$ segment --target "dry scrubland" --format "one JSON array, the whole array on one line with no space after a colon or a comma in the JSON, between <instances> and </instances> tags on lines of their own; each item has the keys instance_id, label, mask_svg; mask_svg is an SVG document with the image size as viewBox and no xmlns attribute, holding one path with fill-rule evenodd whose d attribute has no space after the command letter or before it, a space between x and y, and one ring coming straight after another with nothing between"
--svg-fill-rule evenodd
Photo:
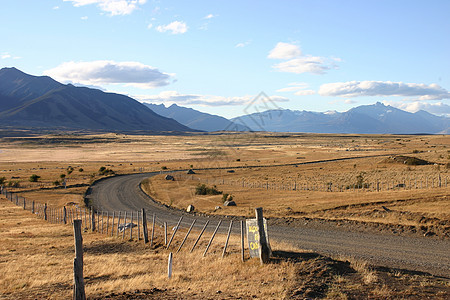
<instances>
[{"instance_id":1,"label":"dry scrubland","mask_svg":"<svg viewBox=\"0 0 450 300\"><path fill-rule=\"evenodd\" d=\"M199 178L227 178L235 180L289 182L293 180L352 183L362 171L367 182L387 178L391 180L399 177L422 178L440 173L442 177L449 176L450 140L448 136L351 136L296 134L261 134L228 134L172 136L137 136L113 134L28 136L19 138L2 137L0 147L0 178L5 176L5 184L21 196L57 207L83 204L83 194L89 184L105 175L99 174L99 168L112 169L116 174L193 168ZM446 299L449 292L448 280L405 271L369 267L366 263L346 258L333 260L310 253L295 252L287 245L271 245L288 252L278 252L273 264L261 267L256 259L242 264L239 259L237 241L232 242L232 254L223 259L219 258L223 237L215 245L212 253L201 259L201 252L192 254L182 253L175 256L174 275L171 281L164 278L168 252L162 249L160 243L154 251L140 244L86 232L84 238L86 249L85 260L86 292L91 297L133 298L138 296L170 299L179 297L196 298L280 298L289 297L368 298L436 297ZM160 175L150 179L146 189L160 201L179 208L192 204L200 211L221 214L253 215L253 207L264 206L265 216L298 218L303 217L341 219L432 227L448 230L450 205L449 188L442 188L377 192L345 192L341 193L284 191L242 188L235 185L218 185L217 188L233 195L238 205L214 211L221 203L221 196L194 196L196 181L185 180L165 181ZM73 239L71 227L47 223L1 199L0 230L2 237L0 266L4 273L0 280L1 295L6 298L66 298L70 296L72 280ZM381 157L309 165L266 167L261 165L279 165L335 158L377 155L381 154L400 154L417 157L437 164L422 166L411 166L387 162ZM222 170L197 170L206 167L225 167L236 170L232 174ZM63 173L66 179L67 189L55 184ZM41 176L37 182L30 182L29 177L34 174ZM250 168L236 168L240 166L261 166Z\"/></svg>"}]
</instances>

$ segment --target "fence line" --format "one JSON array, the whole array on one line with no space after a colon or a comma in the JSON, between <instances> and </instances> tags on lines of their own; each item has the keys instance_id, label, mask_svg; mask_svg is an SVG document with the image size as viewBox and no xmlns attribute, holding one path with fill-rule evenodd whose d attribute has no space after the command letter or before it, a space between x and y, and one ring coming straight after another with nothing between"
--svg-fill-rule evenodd
<instances>
[{"instance_id":1,"label":"fence line","mask_svg":"<svg viewBox=\"0 0 450 300\"><path fill-rule=\"evenodd\" d=\"M91 208L79 207L68 207L64 206L60 208L48 206L48 204L28 200L24 197L18 196L18 194L10 192L2 186L0 186L0 194L5 195L6 199L18 206L53 224L64 224L73 225L76 221L80 223L82 230L100 233L106 236L114 236L114 232L119 238L119 233L122 233L122 239L124 239L126 230L129 230L129 240L143 240L145 244L149 242L147 232L147 228L144 228L144 221L146 224L145 210L128 212L124 211L112 212L112 217L110 217L110 212ZM151 237L150 248L153 248L156 228L160 227L163 232L163 225L166 224L165 230L168 224L153 213L152 218ZM169 243L167 240L167 233L164 233L166 241L164 245L167 250L170 246L178 230L183 227L182 220L182 216L171 234ZM187 234L181 241L177 252L179 252L189 235L197 219L194 219L188 230ZM207 220L202 229L191 250L192 251L201 239L202 235L209 225L209 220ZM211 239L203 255L205 255L212 243L215 235L221 225L221 221L219 221ZM228 236L227 241L221 254L225 253L228 242ZM137 227L137 234L133 236L133 227ZM231 231L232 220L230 223L229 235ZM127 215L131 221L127 223ZM125 220L121 224L121 217ZM132 222L138 220L135 224ZM164 234L161 231L160 235Z\"/></svg>"},{"instance_id":2,"label":"fence line","mask_svg":"<svg viewBox=\"0 0 450 300\"><path fill-rule=\"evenodd\" d=\"M313 183L306 181L294 181L287 183L279 183L268 181L233 180L228 180L224 178L207 178L203 179L189 174L175 173L171 176L178 180L192 180L207 184L220 185L229 185L255 189L296 191L300 192L305 191L334 192L377 192L399 190L410 190L434 188L448 187L450 180L446 175L443 179L439 173L437 176L428 176L419 178L404 178L400 180L363 182L359 184L337 184L332 182L322 183Z\"/></svg>"}]
</instances>

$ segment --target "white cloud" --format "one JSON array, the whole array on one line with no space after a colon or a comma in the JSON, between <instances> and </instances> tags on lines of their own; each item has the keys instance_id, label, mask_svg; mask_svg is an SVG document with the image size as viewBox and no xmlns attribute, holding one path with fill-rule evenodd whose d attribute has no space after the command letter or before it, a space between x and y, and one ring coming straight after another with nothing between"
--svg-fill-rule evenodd
<instances>
[{"instance_id":1,"label":"white cloud","mask_svg":"<svg viewBox=\"0 0 450 300\"><path fill-rule=\"evenodd\" d=\"M409 102L382 101L386 105L390 105L397 108L413 113L422 110L426 111L433 114L446 116L450 118L450 105L446 104L442 102L436 102L434 103L417 101Z\"/></svg>"},{"instance_id":2,"label":"white cloud","mask_svg":"<svg viewBox=\"0 0 450 300\"><path fill-rule=\"evenodd\" d=\"M164 32L169 31L173 34L182 34L187 32L188 28L188 27L185 22L175 21L171 23L170 24L157 26L156 30L160 32Z\"/></svg>"},{"instance_id":3,"label":"white cloud","mask_svg":"<svg viewBox=\"0 0 450 300\"><path fill-rule=\"evenodd\" d=\"M289 59L303 55L302 54L302 53L299 47L299 46L292 44L280 42L269 52L268 58L275 59Z\"/></svg>"},{"instance_id":4,"label":"white cloud","mask_svg":"<svg viewBox=\"0 0 450 300\"><path fill-rule=\"evenodd\" d=\"M151 22L150 24L148 24L147 28L150 29L154 26L153 25Z\"/></svg>"},{"instance_id":5,"label":"white cloud","mask_svg":"<svg viewBox=\"0 0 450 300\"><path fill-rule=\"evenodd\" d=\"M80 7L82 6L95 4L103 11L110 13L111 16L120 15L126 15L130 14L141 6L147 2L147 0L62 0L65 2L71 2L76 7Z\"/></svg>"},{"instance_id":6,"label":"white cloud","mask_svg":"<svg viewBox=\"0 0 450 300\"><path fill-rule=\"evenodd\" d=\"M55 68L45 71L44 74L50 76L56 80L64 82L69 82L87 85L118 84L123 84L146 89L164 86L169 84L173 74L164 73L153 67L137 62L123 62L105 61L77 62L65 62Z\"/></svg>"},{"instance_id":7,"label":"white cloud","mask_svg":"<svg viewBox=\"0 0 450 300\"><path fill-rule=\"evenodd\" d=\"M8 53L3 53L0 57L3 59L7 59L13 57Z\"/></svg>"},{"instance_id":8,"label":"white cloud","mask_svg":"<svg viewBox=\"0 0 450 300\"><path fill-rule=\"evenodd\" d=\"M212 14L208 14L208 15L203 18L206 19L211 19L215 17L216 16Z\"/></svg>"},{"instance_id":9,"label":"white cloud","mask_svg":"<svg viewBox=\"0 0 450 300\"><path fill-rule=\"evenodd\" d=\"M87 20L88 18L88 16L84 16L80 18L83 20Z\"/></svg>"},{"instance_id":10,"label":"white cloud","mask_svg":"<svg viewBox=\"0 0 450 300\"><path fill-rule=\"evenodd\" d=\"M298 74L303 73L324 74L326 73L326 71L337 67L333 60L328 59L323 57L311 56L303 56L298 58L293 59L274 65L273 67L281 71L286 72L294 73Z\"/></svg>"},{"instance_id":11,"label":"white cloud","mask_svg":"<svg viewBox=\"0 0 450 300\"><path fill-rule=\"evenodd\" d=\"M303 55L298 45L280 42L269 52L268 58L288 60L274 65L273 68L278 69L279 71L299 74L302 73L325 74L327 70L337 68L336 62L342 61L338 58L329 58L307 55Z\"/></svg>"},{"instance_id":12,"label":"white cloud","mask_svg":"<svg viewBox=\"0 0 450 300\"><path fill-rule=\"evenodd\" d=\"M310 89L306 89L310 86L306 83L302 82L295 82L293 83L288 83L289 87L278 89L277 92L294 92L295 95L303 96L308 95L312 95L316 93L316 91Z\"/></svg>"},{"instance_id":13,"label":"white cloud","mask_svg":"<svg viewBox=\"0 0 450 300\"><path fill-rule=\"evenodd\" d=\"M323 96L353 97L364 96L394 96L415 97L410 100L433 100L450 99L450 93L445 89L436 84L429 84L431 85L422 84L384 81L352 81L348 82L342 82L323 84L320 88L318 93Z\"/></svg>"},{"instance_id":14,"label":"white cloud","mask_svg":"<svg viewBox=\"0 0 450 300\"><path fill-rule=\"evenodd\" d=\"M229 97L210 95L188 94L181 94L175 91L164 91L157 95L136 95L133 97L143 102L153 103L157 103L172 104L174 103L182 105L190 105L213 106L227 106L246 105L253 101L256 96L252 95ZM270 99L275 102L285 102L290 100L286 97L278 96L271 96Z\"/></svg>"},{"instance_id":15,"label":"white cloud","mask_svg":"<svg viewBox=\"0 0 450 300\"><path fill-rule=\"evenodd\" d=\"M251 42L250 40L248 41L236 44L235 47L236 48L240 48L248 46Z\"/></svg>"},{"instance_id":16,"label":"white cloud","mask_svg":"<svg viewBox=\"0 0 450 300\"><path fill-rule=\"evenodd\" d=\"M55 6L51 9L56 10L57 10L61 7L58 6Z\"/></svg>"}]
</instances>

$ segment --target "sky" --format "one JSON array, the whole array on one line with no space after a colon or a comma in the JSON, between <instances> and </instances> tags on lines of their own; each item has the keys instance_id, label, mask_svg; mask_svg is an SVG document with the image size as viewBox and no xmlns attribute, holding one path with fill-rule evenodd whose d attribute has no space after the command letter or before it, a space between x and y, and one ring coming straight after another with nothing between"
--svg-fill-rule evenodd
<instances>
[{"instance_id":1,"label":"sky","mask_svg":"<svg viewBox=\"0 0 450 300\"><path fill-rule=\"evenodd\" d=\"M60 82L99 88L105 91L125 94L139 101L167 105L176 104L229 118L266 109L283 109L317 111L346 111L356 106L373 104L379 102L412 112L422 109L438 115L450 115L450 0L417 1L413 0L356 0L224 1L80 0L1 0L0 5L0 67L14 67L35 76L48 75ZM264 106L254 104L264 102Z\"/></svg>"}]
</instances>

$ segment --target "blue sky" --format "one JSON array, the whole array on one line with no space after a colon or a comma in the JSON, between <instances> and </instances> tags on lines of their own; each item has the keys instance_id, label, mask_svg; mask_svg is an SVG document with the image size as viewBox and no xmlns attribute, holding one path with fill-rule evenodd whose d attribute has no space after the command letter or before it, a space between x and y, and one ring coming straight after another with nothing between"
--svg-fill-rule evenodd
<instances>
[{"instance_id":1,"label":"blue sky","mask_svg":"<svg viewBox=\"0 0 450 300\"><path fill-rule=\"evenodd\" d=\"M399 0L335 1L316 0L302 1L168 1L134 0L16 0L0 2L0 67L15 67L32 75L48 75L59 81L96 87L108 91L126 94L138 100L155 103L177 104L228 117L238 116L248 112L249 103L262 92L270 98L271 108L279 107L297 110L325 111L330 110L345 111L355 106L383 102L409 111L426 110L433 113L450 115L450 0L406 1Z\"/></svg>"}]
</instances>

